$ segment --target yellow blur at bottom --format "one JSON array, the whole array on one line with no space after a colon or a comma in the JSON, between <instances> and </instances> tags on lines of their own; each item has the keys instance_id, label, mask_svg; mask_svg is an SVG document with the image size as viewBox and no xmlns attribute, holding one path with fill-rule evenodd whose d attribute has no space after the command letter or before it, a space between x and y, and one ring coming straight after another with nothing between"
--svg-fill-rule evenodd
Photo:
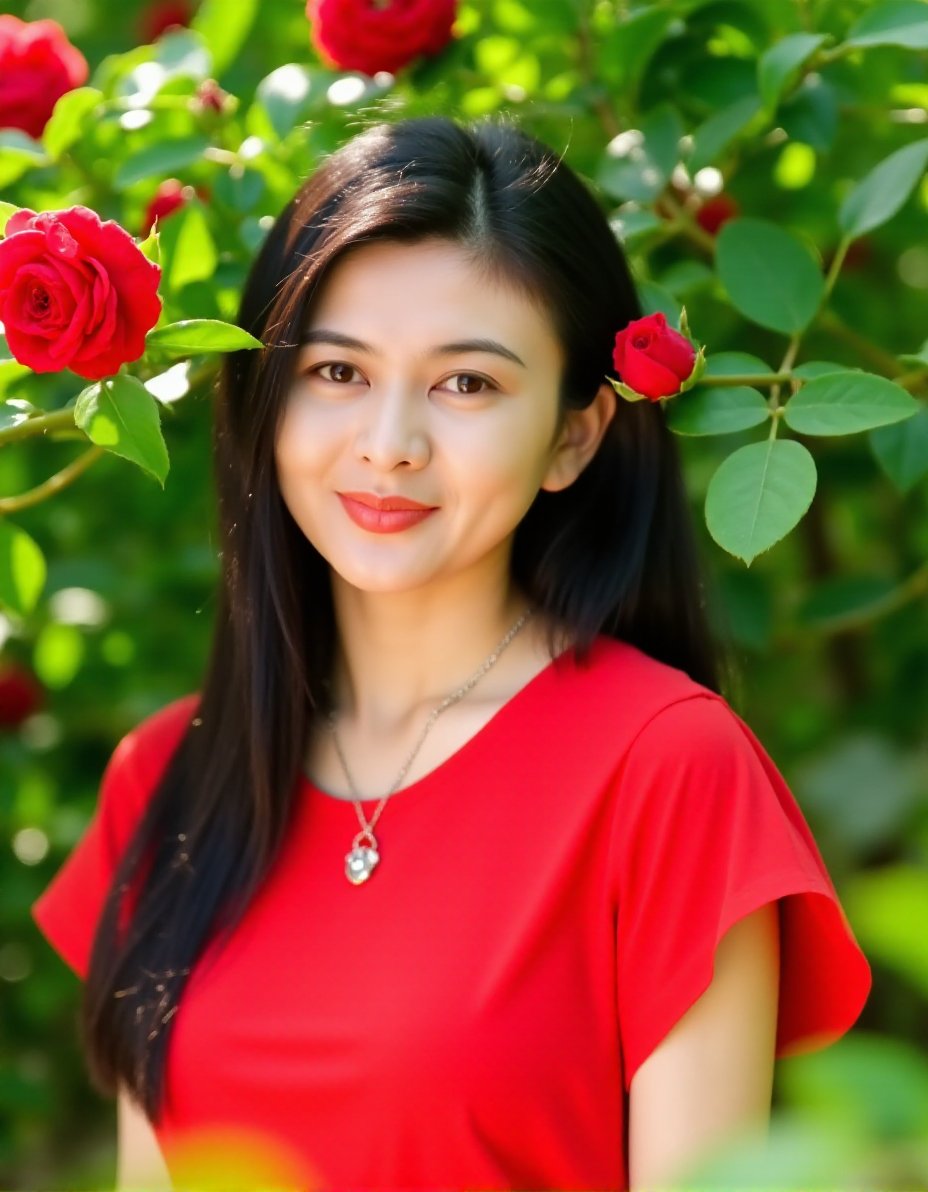
<instances>
[{"instance_id":1,"label":"yellow blur at bottom","mask_svg":"<svg viewBox=\"0 0 928 1192\"><path fill-rule=\"evenodd\" d=\"M180 1192L231 1192L239 1189L266 1192L297 1189L306 1192L323 1186L321 1175L314 1179L305 1159L277 1140L269 1140L267 1136L237 1127L200 1128L194 1133L172 1139L167 1157L173 1187Z\"/></svg>"}]
</instances>

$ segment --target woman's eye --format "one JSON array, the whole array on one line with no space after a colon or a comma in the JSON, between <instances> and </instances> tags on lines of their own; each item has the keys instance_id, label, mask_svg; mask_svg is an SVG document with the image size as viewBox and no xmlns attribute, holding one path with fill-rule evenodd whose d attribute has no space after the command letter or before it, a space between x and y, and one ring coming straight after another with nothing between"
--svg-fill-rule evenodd
<instances>
[{"instance_id":1,"label":"woman's eye","mask_svg":"<svg viewBox=\"0 0 928 1192\"><path fill-rule=\"evenodd\" d=\"M477 374L459 373L448 379L450 383L464 378L465 388L456 388L451 391L461 395L480 395L496 388L491 381ZM485 389L477 388L484 385Z\"/></svg>"},{"instance_id":2,"label":"woman's eye","mask_svg":"<svg viewBox=\"0 0 928 1192\"><path fill-rule=\"evenodd\" d=\"M350 379L350 375L356 371L354 367L342 362L332 362L320 365L310 371L311 374L321 373L322 369L329 369L333 370L333 375L327 376L323 376L323 379L332 381L336 383L343 383Z\"/></svg>"}]
</instances>

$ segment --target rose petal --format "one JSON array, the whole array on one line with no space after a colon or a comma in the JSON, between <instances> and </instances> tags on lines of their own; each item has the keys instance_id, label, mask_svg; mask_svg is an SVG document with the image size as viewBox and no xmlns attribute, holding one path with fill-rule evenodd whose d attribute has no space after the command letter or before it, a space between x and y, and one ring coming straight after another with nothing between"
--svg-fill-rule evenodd
<instances>
[{"instance_id":1,"label":"rose petal","mask_svg":"<svg viewBox=\"0 0 928 1192\"><path fill-rule=\"evenodd\" d=\"M629 347L626 352L625 363L621 378L630 388L652 399L673 394L679 390L681 382L677 375L658 361L653 360L648 354L633 347Z\"/></svg>"},{"instance_id":2,"label":"rose petal","mask_svg":"<svg viewBox=\"0 0 928 1192\"><path fill-rule=\"evenodd\" d=\"M39 338L56 339L73 315L74 304L68 291L62 284L57 272L49 265L37 263L20 271L12 288L5 326ZM37 303L37 294L43 295L47 304L43 310Z\"/></svg>"}]
</instances>

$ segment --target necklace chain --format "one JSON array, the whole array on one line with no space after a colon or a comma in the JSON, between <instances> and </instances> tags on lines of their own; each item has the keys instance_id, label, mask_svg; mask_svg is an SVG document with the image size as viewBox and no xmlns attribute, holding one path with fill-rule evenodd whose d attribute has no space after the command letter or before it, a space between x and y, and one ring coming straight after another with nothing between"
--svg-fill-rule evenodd
<instances>
[{"instance_id":1,"label":"necklace chain","mask_svg":"<svg viewBox=\"0 0 928 1192\"><path fill-rule=\"evenodd\" d=\"M495 663L532 614L534 610L530 608L525 610L492 652L464 684L443 699L430 713L419 739L407 758L389 791L382 797L370 821L365 821L360 803L361 797L352 779L336 730L334 710L328 712L328 721L334 744L351 790L356 811L362 830L358 837L370 836L390 796L400 785L432 726L442 712L465 696Z\"/></svg>"}]
</instances>

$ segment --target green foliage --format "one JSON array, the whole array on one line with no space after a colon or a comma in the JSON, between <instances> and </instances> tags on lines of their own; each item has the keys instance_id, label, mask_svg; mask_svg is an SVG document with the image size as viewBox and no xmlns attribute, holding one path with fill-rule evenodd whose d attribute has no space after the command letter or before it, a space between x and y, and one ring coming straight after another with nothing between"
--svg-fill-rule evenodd
<instances>
[{"instance_id":1,"label":"green foliage","mask_svg":"<svg viewBox=\"0 0 928 1192\"><path fill-rule=\"evenodd\" d=\"M774 1122L762 1172L776 1186L910 1187L928 1183L924 1042L928 771L924 727L928 696L928 261L926 257L928 5L920 0L734 0L628 4L613 0L461 0L454 42L390 77L332 70L311 51L303 5L286 0L202 0L191 27L138 46L139 3L45 1L41 14L58 18L91 63L89 84L61 97L40 141L14 129L0 130L0 236L18 207L42 212L80 203L123 225L162 269L163 312L140 361L93 385L70 373L37 375L15 360L0 337L0 646L40 677L48 704L17 731L0 734L0 813L6 848L0 871L6 942L0 949L9 1048L0 1050L0 1185L99 1187L111 1182L111 1107L88 1094L73 1031L74 978L44 945L24 913L87 825L103 766L118 736L171 698L194 689L204 666L218 562L209 467L209 398L221 352L259 346L233 326L245 274L273 219L319 161L364 125L405 115L512 112L586 178L628 255L643 310L677 323L685 307L706 368L690 388L663 402L678 445L716 600L711 609L751 681L731 696L785 773L810 820L877 981L860 1030L823 1052L778 1064ZM748 1140L705 1166L703 1187L757 1183L760 1142ZM145 208L169 176L185 185L184 202L143 239ZM732 206L720 226L705 217L719 195Z\"/></svg>"}]
</instances>

